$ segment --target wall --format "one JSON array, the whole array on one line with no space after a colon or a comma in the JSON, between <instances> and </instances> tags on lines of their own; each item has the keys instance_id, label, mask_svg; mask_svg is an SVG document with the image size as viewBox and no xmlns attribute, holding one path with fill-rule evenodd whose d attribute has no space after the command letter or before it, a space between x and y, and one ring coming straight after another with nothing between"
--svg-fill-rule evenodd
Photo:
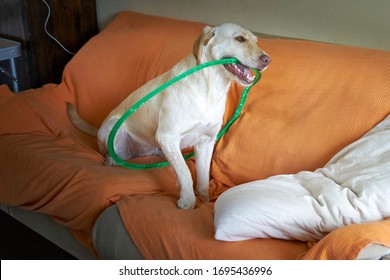
<instances>
[{"instance_id":1,"label":"wall","mask_svg":"<svg viewBox=\"0 0 390 280\"><path fill-rule=\"evenodd\" d=\"M100 28L104 27L114 16L120 10L132 10L150 14L199 21L213 25L223 22L233 22L241 25L255 32L280 36L307 39L342 44L390 50L390 0L384 0L251 0L159 0L97 0L97 14Z\"/></svg>"}]
</instances>

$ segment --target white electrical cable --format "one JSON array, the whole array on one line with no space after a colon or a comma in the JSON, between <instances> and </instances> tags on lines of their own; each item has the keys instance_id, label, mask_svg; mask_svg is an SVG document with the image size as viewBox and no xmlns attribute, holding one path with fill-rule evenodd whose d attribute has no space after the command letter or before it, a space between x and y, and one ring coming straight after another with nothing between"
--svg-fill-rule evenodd
<instances>
[{"instance_id":1,"label":"white electrical cable","mask_svg":"<svg viewBox=\"0 0 390 280\"><path fill-rule=\"evenodd\" d=\"M51 14L51 9L48 3L44 0L42 0L46 5L48 9L48 14L44 25L44 29L48 36L54 40L63 50L72 55L74 55L76 54L70 51L61 44L61 42L48 32L47 27L48 22Z\"/></svg>"}]
</instances>

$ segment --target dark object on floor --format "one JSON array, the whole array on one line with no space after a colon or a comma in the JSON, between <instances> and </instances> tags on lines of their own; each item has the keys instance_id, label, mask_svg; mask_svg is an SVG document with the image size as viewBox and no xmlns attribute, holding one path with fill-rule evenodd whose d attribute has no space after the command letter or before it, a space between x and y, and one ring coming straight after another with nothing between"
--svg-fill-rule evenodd
<instances>
[{"instance_id":1,"label":"dark object on floor","mask_svg":"<svg viewBox=\"0 0 390 280\"><path fill-rule=\"evenodd\" d=\"M2 211L0 211L0 223L1 227L0 234L0 259L17 260L75 260L76 258L29 228L15 219L8 215Z\"/></svg>"}]
</instances>

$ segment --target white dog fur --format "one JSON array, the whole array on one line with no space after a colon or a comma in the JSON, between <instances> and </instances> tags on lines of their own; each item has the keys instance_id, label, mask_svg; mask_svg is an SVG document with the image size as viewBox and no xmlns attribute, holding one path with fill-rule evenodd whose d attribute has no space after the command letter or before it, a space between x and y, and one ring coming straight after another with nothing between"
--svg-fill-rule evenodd
<instances>
[{"instance_id":1,"label":"white dog fur","mask_svg":"<svg viewBox=\"0 0 390 280\"><path fill-rule=\"evenodd\" d=\"M249 68L255 68L261 71L267 67L271 60L269 56L257 46L257 37L247 30L235 24L227 23L214 27L205 27L203 32L195 42L193 52L175 65L172 69L150 81L132 93L117 107L110 113L101 126L99 130L90 126L78 116L76 109L73 105L68 104L68 114L73 124L81 130L93 136L97 136L100 152L106 156L106 165L116 165L108 153L107 143L109 135L114 125L123 114L136 102L160 85L189 69L205 62L230 57L237 58L241 64L221 65L209 67L189 76L168 88L148 101L123 124L118 131L114 143L115 150L119 157L125 160L136 157L163 153L174 170L177 176L180 189L180 198L177 204L179 208L190 209L194 207L196 201L191 174L181 152L183 148L194 147L196 156L195 160L197 177L197 191L203 201L209 201L209 171L216 137L222 125L226 99L228 90L232 81L236 81L245 86L251 85L254 78Z\"/></svg>"}]
</instances>

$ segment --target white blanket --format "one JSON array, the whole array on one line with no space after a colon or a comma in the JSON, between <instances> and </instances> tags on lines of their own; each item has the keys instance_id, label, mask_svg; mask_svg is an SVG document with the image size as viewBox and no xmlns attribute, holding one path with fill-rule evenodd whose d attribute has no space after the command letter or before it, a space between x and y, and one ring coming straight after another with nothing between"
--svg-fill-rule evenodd
<instances>
[{"instance_id":1,"label":"white blanket","mask_svg":"<svg viewBox=\"0 0 390 280\"><path fill-rule=\"evenodd\" d=\"M224 192L215 203L215 238L219 240L236 241L257 238L268 238L295 239L304 241L321 239L328 233L335 229L349 224L362 223L381 220L390 217L390 115L387 118L371 130L360 139L345 148L332 158L324 167L312 172L305 171L292 175L282 175L274 176L264 180L255 181L234 187Z\"/></svg>"}]
</instances>

